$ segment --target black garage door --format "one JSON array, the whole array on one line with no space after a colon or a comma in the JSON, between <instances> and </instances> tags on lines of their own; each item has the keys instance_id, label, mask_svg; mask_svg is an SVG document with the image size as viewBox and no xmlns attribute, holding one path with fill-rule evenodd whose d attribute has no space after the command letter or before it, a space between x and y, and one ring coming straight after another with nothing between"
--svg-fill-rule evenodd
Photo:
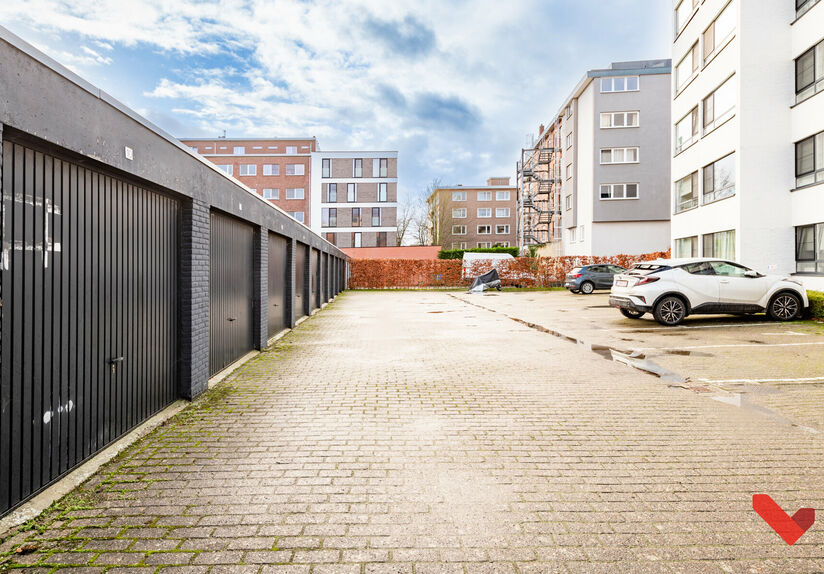
<instances>
[{"instance_id":1,"label":"black garage door","mask_svg":"<svg viewBox=\"0 0 824 574\"><path fill-rule=\"evenodd\" d=\"M211 215L210 276L210 374L216 374L254 348L252 317L253 313L253 261L254 227L230 216L213 211Z\"/></svg>"},{"instance_id":2,"label":"black garage door","mask_svg":"<svg viewBox=\"0 0 824 574\"><path fill-rule=\"evenodd\" d=\"M312 248L311 253L311 295L312 309L320 308L320 264L319 251Z\"/></svg>"},{"instance_id":3,"label":"black garage door","mask_svg":"<svg viewBox=\"0 0 824 574\"><path fill-rule=\"evenodd\" d=\"M289 281L289 268L287 264L287 250L288 240L282 236L270 233L268 247L268 334L270 338L289 326L288 307L286 299L286 286Z\"/></svg>"},{"instance_id":4,"label":"black garage door","mask_svg":"<svg viewBox=\"0 0 824 574\"><path fill-rule=\"evenodd\" d=\"M295 255L295 318L297 319L307 314L305 292L306 281L305 279L307 251L307 246L297 241Z\"/></svg>"},{"instance_id":5,"label":"black garage door","mask_svg":"<svg viewBox=\"0 0 824 574\"><path fill-rule=\"evenodd\" d=\"M14 507L176 399L178 202L174 199L122 177L98 171L96 166L61 157L58 151L35 143L16 143L3 141L0 285L2 316L0 323L0 515Z\"/></svg>"}]
</instances>

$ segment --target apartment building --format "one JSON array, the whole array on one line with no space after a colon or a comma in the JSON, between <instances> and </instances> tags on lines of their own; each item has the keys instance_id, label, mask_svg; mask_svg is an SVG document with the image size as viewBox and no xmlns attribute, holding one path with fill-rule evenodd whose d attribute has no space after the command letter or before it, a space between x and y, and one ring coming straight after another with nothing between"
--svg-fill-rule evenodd
<instances>
[{"instance_id":1,"label":"apartment building","mask_svg":"<svg viewBox=\"0 0 824 574\"><path fill-rule=\"evenodd\" d=\"M313 224L310 213L311 155L318 147L316 138L274 139L218 139L181 139L183 143L215 164L222 170L243 183L299 221L309 226Z\"/></svg>"},{"instance_id":2,"label":"apartment building","mask_svg":"<svg viewBox=\"0 0 824 574\"><path fill-rule=\"evenodd\" d=\"M436 188L427 200L433 243L447 249L461 249L517 246L517 188L510 185L510 177L494 177L488 179L486 186L457 186Z\"/></svg>"},{"instance_id":3,"label":"apartment building","mask_svg":"<svg viewBox=\"0 0 824 574\"><path fill-rule=\"evenodd\" d=\"M621 254L638 254L666 250L670 243L670 163L668 158L670 122L670 91L671 60L649 60L613 63L608 69L589 70L565 102L550 130L560 133L562 240L564 256L607 256Z\"/></svg>"},{"instance_id":4,"label":"apartment building","mask_svg":"<svg viewBox=\"0 0 824 574\"><path fill-rule=\"evenodd\" d=\"M811 289L824 289L824 95L824 3L817 0L775 0L768 2L746 2L742 0L676 0L673 4L674 40L673 59L676 63L672 87L672 179L673 193L672 244L674 256L715 256L729 258L768 273L795 274Z\"/></svg>"},{"instance_id":5,"label":"apartment building","mask_svg":"<svg viewBox=\"0 0 824 574\"><path fill-rule=\"evenodd\" d=\"M312 222L320 222L317 226L313 223L312 228L333 244L342 248L359 247L384 247L397 245L397 229L398 155L397 151L361 152L316 152L311 154L312 186Z\"/></svg>"}]
</instances>

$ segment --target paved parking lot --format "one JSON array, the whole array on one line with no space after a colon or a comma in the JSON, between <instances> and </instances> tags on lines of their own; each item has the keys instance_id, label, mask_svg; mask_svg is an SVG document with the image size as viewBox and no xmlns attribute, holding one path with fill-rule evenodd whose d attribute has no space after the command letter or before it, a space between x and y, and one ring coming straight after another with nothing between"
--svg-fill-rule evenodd
<instances>
[{"instance_id":1,"label":"paved parking lot","mask_svg":"<svg viewBox=\"0 0 824 574\"><path fill-rule=\"evenodd\" d=\"M620 361L661 374L667 381L681 384L694 391L747 408L760 409L777 417L824 432L824 325L809 321L782 323L771 321L765 315L737 316L715 316L697 315L686 319L683 325L675 328L660 326L649 314L638 320L627 319L608 304L608 293L602 292L587 296L561 291L536 291L532 292L489 292L483 295L453 294L460 299L517 320L550 330L560 337L574 339L576 344L592 349L606 358Z\"/></svg>"},{"instance_id":2,"label":"paved parking lot","mask_svg":"<svg viewBox=\"0 0 824 574\"><path fill-rule=\"evenodd\" d=\"M277 574L505 574L613 572L824 572L824 528L816 524L793 546L786 545L752 509L752 495L765 492L791 513L802 507L824 508L823 436L777 422L767 414L727 404L610 360L591 350L477 305L543 313L574 314L563 293L515 293L472 297L440 292L348 292L259 357L242 367L191 407L107 465L65 503L0 544L0 569L21 568L33 573L134 574L232 573ZM622 332L627 343L672 339L652 330L649 339ZM649 323L620 323L630 330ZM598 307L595 296L581 305Z\"/></svg>"}]
</instances>

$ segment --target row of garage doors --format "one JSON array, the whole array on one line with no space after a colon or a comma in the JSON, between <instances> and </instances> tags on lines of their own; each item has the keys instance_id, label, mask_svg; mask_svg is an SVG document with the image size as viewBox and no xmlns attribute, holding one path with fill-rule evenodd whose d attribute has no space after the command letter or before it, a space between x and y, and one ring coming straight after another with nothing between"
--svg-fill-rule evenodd
<instances>
[{"instance_id":1,"label":"row of garage doors","mask_svg":"<svg viewBox=\"0 0 824 574\"><path fill-rule=\"evenodd\" d=\"M179 337L178 333L180 201L171 195L27 143L6 140L2 144L2 195L0 283L0 516L13 508L178 398ZM211 214L210 281L210 374L218 371L253 349L254 254L255 230L250 224L220 213ZM308 313L341 290L342 262L296 242L295 318ZM268 331L271 336L289 326L290 240L272 233L268 239ZM304 271L309 265L309 296L304 295Z\"/></svg>"}]
</instances>

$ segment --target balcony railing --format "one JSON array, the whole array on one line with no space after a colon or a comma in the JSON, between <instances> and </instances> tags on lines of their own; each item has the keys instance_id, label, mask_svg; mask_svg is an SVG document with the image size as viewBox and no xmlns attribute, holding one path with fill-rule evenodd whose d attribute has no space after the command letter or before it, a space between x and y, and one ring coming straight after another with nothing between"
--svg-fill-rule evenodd
<instances>
[{"instance_id":1,"label":"balcony railing","mask_svg":"<svg viewBox=\"0 0 824 574\"><path fill-rule=\"evenodd\" d=\"M685 211L698 207L699 203L698 196L681 200L676 203L676 207L675 214Z\"/></svg>"},{"instance_id":2,"label":"balcony railing","mask_svg":"<svg viewBox=\"0 0 824 574\"><path fill-rule=\"evenodd\" d=\"M703 204L706 205L735 195L736 191L735 186L731 186L706 193L704 193L703 198Z\"/></svg>"}]
</instances>

